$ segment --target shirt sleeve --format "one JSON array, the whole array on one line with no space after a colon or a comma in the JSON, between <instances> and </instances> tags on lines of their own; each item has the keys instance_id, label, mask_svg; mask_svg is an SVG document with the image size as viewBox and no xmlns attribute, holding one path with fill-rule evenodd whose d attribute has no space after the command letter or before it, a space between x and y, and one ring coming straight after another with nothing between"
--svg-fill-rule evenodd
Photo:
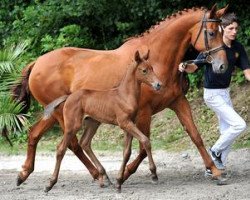
<instances>
[{"instance_id":1,"label":"shirt sleeve","mask_svg":"<svg viewBox=\"0 0 250 200\"><path fill-rule=\"evenodd\" d=\"M237 67L241 68L242 70L249 69L250 69L250 66L248 57L244 47L240 44L239 47L239 56L237 60L237 64L236 62Z\"/></svg>"}]
</instances>

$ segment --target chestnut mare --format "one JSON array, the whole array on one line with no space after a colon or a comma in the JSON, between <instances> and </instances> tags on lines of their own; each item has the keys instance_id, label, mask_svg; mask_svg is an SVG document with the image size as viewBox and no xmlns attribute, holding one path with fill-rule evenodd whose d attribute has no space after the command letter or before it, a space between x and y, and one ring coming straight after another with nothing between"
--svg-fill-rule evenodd
<instances>
[{"instance_id":1,"label":"chestnut mare","mask_svg":"<svg viewBox=\"0 0 250 200\"><path fill-rule=\"evenodd\" d=\"M66 101L63 107L64 124L65 126L63 139L59 146L58 145L56 166L48 187L46 187L46 192L52 189L57 181L61 163L67 148L72 138L82 126L82 118L86 114L92 118L101 122L120 126L127 134L131 134L131 137L137 138L146 150L149 161L150 170L155 177L156 175L156 167L154 163L151 151L151 146L149 138L144 135L136 126L134 123L137 111L141 89L141 83L145 83L157 90L161 88L161 83L153 72L153 67L147 62L148 56L148 52L144 57L140 57L139 52L136 51L133 63L129 66L125 75L118 87L108 90L101 91L91 90L79 90L68 96L58 97L61 101L64 97ZM49 118L54 110L60 103L57 99L46 107L44 112ZM123 158L123 162L118 176L118 180L122 181L127 160ZM121 184L118 183L118 189L121 190Z\"/></svg>"},{"instance_id":2,"label":"chestnut mare","mask_svg":"<svg viewBox=\"0 0 250 200\"><path fill-rule=\"evenodd\" d=\"M112 88L119 83L126 72L127 67L136 50L142 46L147 46L150 50L150 56L149 61L153 67L156 74L163 84L161 92L156 92L146 85L142 85L139 105L139 109L136 120L137 127L143 132L145 136L150 136L150 130L151 116L156 113L166 108L172 109L177 115L180 121L196 146L204 162L206 168L211 169L213 176L218 177L221 175L221 171L216 168L209 155L205 147L193 120L191 110L188 102L182 90L183 81L178 70L178 65L183 59L186 52L191 44L196 50L210 56L214 72L219 73L225 72L227 65L227 60L225 51L221 48L223 44L221 33L219 31L220 22L219 18L223 15L227 7L218 10L215 4L209 12L203 8L186 9L177 13L167 18L140 36L132 38L127 41L117 49L106 51L77 48L63 48L52 51L40 57L34 62L30 64L24 69L22 83L14 90L21 93L16 95L16 99L25 103L30 92L36 100L45 106L54 100L64 95L68 95L76 90L83 89L103 90ZM37 144L43 134L58 121L64 131L63 112L62 105L53 113L53 117L46 120L40 120L33 125L29 133L27 155L22 171L18 174L17 185L19 185L26 180L33 171ZM78 143L77 137L74 135L71 141L69 147L88 169L94 179L102 179L97 169L85 155ZM124 181L133 173L134 173L141 162L147 155L145 149L140 145L140 152L137 158L125 168ZM95 132L99 124L92 122L88 132Z\"/></svg>"}]
</instances>

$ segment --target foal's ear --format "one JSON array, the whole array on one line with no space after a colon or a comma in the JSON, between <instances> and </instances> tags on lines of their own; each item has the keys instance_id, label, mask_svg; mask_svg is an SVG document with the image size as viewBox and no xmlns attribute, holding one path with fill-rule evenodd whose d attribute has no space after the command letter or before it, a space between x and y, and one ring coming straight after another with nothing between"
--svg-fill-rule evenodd
<instances>
[{"instance_id":1,"label":"foal's ear","mask_svg":"<svg viewBox=\"0 0 250 200\"><path fill-rule=\"evenodd\" d=\"M137 50L135 53L134 58L137 63L140 63L142 59L141 59L139 51Z\"/></svg>"},{"instance_id":2,"label":"foal's ear","mask_svg":"<svg viewBox=\"0 0 250 200\"><path fill-rule=\"evenodd\" d=\"M140 49L138 49L141 56L141 59L147 60L149 57L149 49L147 45L143 45L138 48Z\"/></svg>"},{"instance_id":3,"label":"foal's ear","mask_svg":"<svg viewBox=\"0 0 250 200\"><path fill-rule=\"evenodd\" d=\"M149 56L150 50L148 49L146 54L143 55L143 59L148 60Z\"/></svg>"},{"instance_id":4,"label":"foal's ear","mask_svg":"<svg viewBox=\"0 0 250 200\"><path fill-rule=\"evenodd\" d=\"M227 6L217 11L216 14L217 18L221 18L222 16L226 14L226 13L228 9L229 5L230 4L226 5Z\"/></svg>"}]
</instances>

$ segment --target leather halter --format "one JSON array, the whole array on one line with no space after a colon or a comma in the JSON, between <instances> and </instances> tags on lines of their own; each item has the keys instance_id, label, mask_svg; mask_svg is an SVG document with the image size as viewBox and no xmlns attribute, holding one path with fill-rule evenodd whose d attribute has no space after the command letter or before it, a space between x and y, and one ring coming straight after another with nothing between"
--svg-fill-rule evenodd
<instances>
[{"instance_id":1,"label":"leather halter","mask_svg":"<svg viewBox=\"0 0 250 200\"><path fill-rule=\"evenodd\" d=\"M221 50L224 50L224 45L219 46L211 49L209 48L207 28L207 22L212 22L219 23L222 21L219 19L207 19L206 16L206 10L205 12L202 21L202 23L199 31L193 46L195 47L195 46L202 31L203 28L205 30L203 31L204 37L204 41L206 50L201 52L200 53L199 55L203 54L202 59L197 59L197 58L194 60L190 60L183 62L183 64L186 68L187 64L191 64L195 62L198 63L212 63L214 59L211 54L215 53ZM180 75L180 83L182 91L184 92L183 89L182 84L184 73L183 71ZM189 87L189 82L188 85L187 87Z\"/></svg>"},{"instance_id":2,"label":"leather halter","mask_svg":"<svg viewBox=\"0 0 250 200\"><path fill-rule=\"evenodd\" d=\"M212 63L214 59L213 58L211 54L212 54L221 50L224 50L224 46L223 45L210 49L208 41L207 24L205 23L210 22L221 22L221 20L219 19L207 19L206 16L206 10L205 12L202 21L202 23L196 39L193 46L195 47L195 46L202 31L202 29L204 29L203 31L204 37L204 41L206 50L200 53L203 54L205 58L204 62L211 63ZM192 61L188 61L186 62L190 62L186 64L188 64Z\"/></svg>"}]
</instances>

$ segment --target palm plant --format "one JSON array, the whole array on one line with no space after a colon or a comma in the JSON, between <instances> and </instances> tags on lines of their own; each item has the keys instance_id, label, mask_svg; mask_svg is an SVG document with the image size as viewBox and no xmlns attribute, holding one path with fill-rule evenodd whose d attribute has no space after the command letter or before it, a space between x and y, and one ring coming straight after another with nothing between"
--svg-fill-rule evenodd
<instances>
[{"instance_id":1,"label":"palm plant","mask_svg":"<svg viewBox=\"0 0 250 200\"><path fill-rule=\"evenodd\" d=\"M7 136L7 133L14 132L14 133L21 132L23 128L28 122L25 114L19 114L22 109L22 105L20 103L13 101L11 96L10 87L18 81L19 79L21 69L20 67L16 67L18 62L20 61L20 56L25 50L28 44L29 43L25 41L15 46L11 46L11 47L0 50L0 86L1 84L0 91L0 133L5 136L11 145L12 145L10 141Z\"/></svg>"}]
</instances>

